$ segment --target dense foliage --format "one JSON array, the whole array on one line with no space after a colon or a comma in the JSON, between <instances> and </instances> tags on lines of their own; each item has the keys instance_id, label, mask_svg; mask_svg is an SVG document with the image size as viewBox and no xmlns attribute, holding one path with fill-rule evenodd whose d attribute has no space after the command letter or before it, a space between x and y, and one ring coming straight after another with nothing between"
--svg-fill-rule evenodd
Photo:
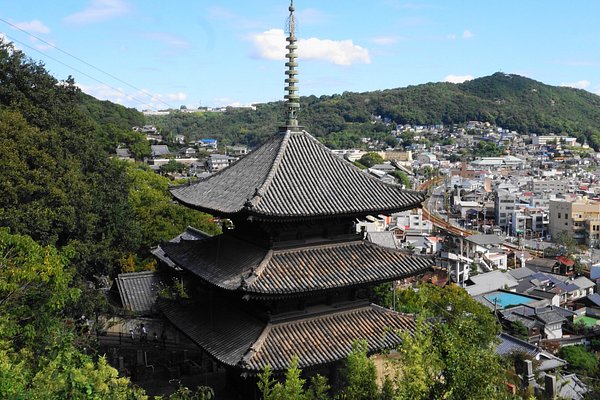
<instances>
[{"instance_id":1,"label":"dense foliage","mask_svg":"<svg viewBox=\"0 0 600 400\"><path fill-rule=\"evenodd\" d=\"M71 78L61 83L48 74L42 65L31 60L10 45L0 42L0 187L0 226L9 227L13 232L28 235L41 244L62 247L69 245L77 249L73 262L79 274L88 278L93 273L112 273L118 260L129 254L147 255L149 247L178 234L188 225L214 232L214 226L207 216L173 204L167 190L167 180L147 171L110 158L118 143L126 145L140 158L148 151L148 144L146 138L130 129L133 124L143 124L143 116L138 112L107 102L101 102L80 92Z\"/></svg>"},{"instance_id":2,"label":"dense foliage","mask_svg":"<svg viewBox=\"0 0 600 400\"><path fill-rule=\"evenodd\" d=\"M60 251L51 246L42 247L26 236L11 235L6 228L0 228L0 322L0 399L45 398L49 399L80 398L144 399L143 392L129 387L128 379L118 377L117 371L108 365L103 358L95 359L82 351L87 346L84 335L77 331L79 327L63 311L78 299L81 292L71 286L74 270L68 267L70 258L75 254L72 248L66 248Z\"/></svg>"},{"instance_id":3,"label":"dense foliage","mask_svg":"<svg viewBox=\"0 0 600 400\"><path fill-rule=\"evenodd\" d=\"M384 380L378 383L374 361L367 356L367 343L363 341L356 342L345 363L341 384L332 391L325 389L320 399L349 399L356 400L379 399L401 400L408 399L512 399L505 386L508 379L507 367L495 352L495 347L500 328L494 316L488 309L471 298L464 289L454 285L443 288L427 284L419 286L418 290L407 289L398 292L397 309L418 314L415 333L401 332L403 341L397 350L397 357L389 357ZM305 392L298 388L298 380L304 384L297 370L297 363L292 363L293 374L287 375L283 383L275 383L271 378L271 369L264 370L259 387L266 399L279 399L272 396L275 387L285 388L288 384L286 380L291 378L295 388L295 396L290 398L311 399L313 381ZM382 287L378 293L384 297L389 290Z\"/></svg>"},{"instance_id":4,"label":"dense foliage","mask_svg":"<svg viewBox=\"0 0 600 400\"><path fill-rule=\"evenodd\" d=\"M393 123L430 125L439 124L463 124L471 120L494 123L499 126L525 133L564 133L578 137L580 141L586 140L597 149L600 145L600 97L583 90L564 87L554 87L520 76L501 73L496 73L490 76L472 80L461 84L443 83L431 83L403 88L361 93L346 92L329 96L310 96L301 98L300 123L328 146L335 148L361 147L361 138L369 137L391 146L396 143L390 132L394 127ZM184 134L189 140L207 137L219 139L225 144L239 143L254 146L273 133L284 120L282 102L257 104L256 111L245 109L230 109L222 113L200 112L194 114L184 113L148 117L148 121L173 134ZM407 136L402 143L409 144L412 139Z\"/></svg>"}]
</instances>

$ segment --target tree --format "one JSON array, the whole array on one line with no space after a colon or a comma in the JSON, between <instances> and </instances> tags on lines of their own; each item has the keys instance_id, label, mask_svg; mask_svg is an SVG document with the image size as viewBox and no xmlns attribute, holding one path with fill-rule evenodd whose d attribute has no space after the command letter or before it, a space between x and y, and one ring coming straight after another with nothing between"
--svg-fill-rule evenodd
<instances>
[{"instance_id":1,"label":"tree","mask_svg":"<svg viewBox=\"0 0 600 400\"><path fill-rule=\"evenodd\" d=\"M558 356L564 359L568 362L568 369L574 371L572 372L580 373L587 376L592 376L596 374L598 370L598 361L597 357L594 353L590 352L582 345L576 345L570 346L561 347L558 353Z\"/></svg>"},{"instance_id":2,"label":"tree","mask_svg":"<svg viewBox=\"0 0 600 400\"><path fill-rule=\"evenodd\" d=\"M398 396L397 397L401 399L423 399L432 398L436 390L436 386L440 385L440 373L443 369L443 364L440 353L435 347L431 330L423 317L419 317L417 320L415 333L411 336L407 331L402 334L402 344L399 349L399 362L395 363L396 369L396 374L395 378Z\"/></svg>"},{"instance_id":3,"label":"tree","mask_svg":"<svg viewBox=\"0 0 600 400\"><path fill-rule=\"evenodd\" d=\"M162 173L166 173L181 172L185 167L183 164L173 159L172 159L167 163L165 164L160 166L160 170Z\"/></svg>"},{"instance_id":4,"label":"tree","mask_svg":"<svg viewBox=\"0 0 600 400\"><path fill-rule=\"evenodd\" d=\"M26 236L10 234L6 228L0 228L0 316L0 398L79 398L146 399L145 394L140 389L130 388L128 378L118 378L118 372L107 364L105 359L101 357L96 361L76 347L78 342L86 343L85 337L79 337L74 325L68 323L69 319L65 312L66 307L75 302L81 292L70 286L74 271L67 266L74 250L66 247L62 252L51 246L42 247Z\"/></svg>"},{"instance_id":5,"label":"tree","mask_svg":"<svg viewBox=\"0 0 600 400\"><path fill-rule=\"evenodd\" d=\"M133 212L136 226L140 233L140 245L136 252L142 256L148 256L149 249L164 240L169 240L183 231L186 227L191 226L211 234L219 233L219 227L212 221L212 217L207 214L173 203L168 191L169 185L168 179L153 172L146 165L123 162L129 181L128 203Z\"/></svg>"},{"instance_id":6,"label":"tree","mask_svg":"<svg viewBox=\"0 0 600 400\"><path fill-rule=\"evenodd\" d=\"M370 152L365 154L359 159L359 163L369 168L373 166L374 165L383 163L383 159L378 153Z\"/></svg>"},{"instance_id":7,"label":"tree","mask_svg":"<svg viewBox=\"0 0 600 400\"><path fill-rule=\"evenodd\" d=\"M407 174L399 170L395 170L392 174L399 182L402 185L407 189L411 189L411 183L410 179Z\"/></svg>"},{"instance_id":8,"label":"tree","mask_svg":"<svg viewBox=\"0 0 600 400\"><path fill-rule=\"evenodd\" d=\"M376 369L373 361L368 358L367 351L367 342L364 340L353 342L351 353L347 357L343 373L344 377L345 387L343 394L347 400L367 400L376 399L378 395L378 389L376 381Z\"/></svg>"},{"instance_id":9,"label":"tree","mask_svg":"<svg viewBox=\"0 0 600 400\"><path fill-rule=\"evenodd\" d=\"M476 398L497 399L506 396L503 384L505 370L500 359L495 353L494 348L500 330L500 326L488 309L471 298L463 288L453 285L442 288L428 284L419 285L419 291L405 290L399 298L398 305L399 309L417 311L419 315L416 331L413 337L405 336L399 349L400 361L396 367L405 382L398 381L398 390L403 395L399 398L440 398L453 399Z\"/></svg>"}]
</instances>

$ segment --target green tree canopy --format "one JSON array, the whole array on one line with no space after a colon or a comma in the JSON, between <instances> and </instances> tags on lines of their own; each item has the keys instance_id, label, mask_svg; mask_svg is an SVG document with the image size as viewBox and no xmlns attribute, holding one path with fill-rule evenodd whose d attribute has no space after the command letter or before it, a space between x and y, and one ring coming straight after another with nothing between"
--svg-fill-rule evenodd
<instances>
[{"instance_id":1,"label":"green tree canopy","mask_svg":"<svg viewBox=\"0 0 600 400\"><path fill-rule=\"evenodd\" d=\"M119 378L116 370L108 365L102 357L96 361L79 350L76 345L77 333L64 311L65 307L77 300L80 292L70 286L74 271L66 266L74 251L66 247L62 252L51 246L42 247L26 236L11 235L6 228L0 228L0 321L0 398L6 399L35 398L92 398L96 399L109 398L119 399L146 398L141 390L129 387L129 379Z\"/></svg>"},{"instance_id":2,"label":"green tree canopy","mask_svg":"<svg viewBox=\"0 0 600 400\"><path fill-rule=\"evenodd\" d=\"M374 165L383 163L383 159L378 153L370 152L365 154L359 159L359 163L369 168L373 166Z\"/></svg>"}]
</instances>

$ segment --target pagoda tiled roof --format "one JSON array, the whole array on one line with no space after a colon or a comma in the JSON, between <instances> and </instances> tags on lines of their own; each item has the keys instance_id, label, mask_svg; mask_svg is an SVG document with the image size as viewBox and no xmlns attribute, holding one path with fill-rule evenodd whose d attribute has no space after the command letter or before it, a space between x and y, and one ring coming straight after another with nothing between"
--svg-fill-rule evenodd
<instances>
[{"instance_id":1,"label":"pagoda tiled roof","mask_svg":"<svg viewBox=\"0 0 600 400\"><path fill-rule=\"evenodd\" d=\"M234 164L197 183L171 189L173 196L185 205L214 214L230 216L240 213L251 215L259 219L300 219L346 215L365 215L371 213L390 213L418 207L425 198L425 193L404 190L398 185L388 184L366 174L350 163L338 157L307 132L289 130L273 136L261 146Z\"/></svg>"},{"instance_id":2,"label":"pagoda tiled roof","mask_svg":"<svg viewBox=\"0 0 600 400\"><path fill-rule=\"evenodd\" d=\"M288 368L292 357L297 356L300 368L308 368L335 362L346 358L351 351L353 342L363 339L367 341L367 349L370 354L393 348L401 344L401 332L414 333L415 325L413 317L401 314L376 305L363 303L339 308L332 307L307 314L275 319L264 322L236 308L229 309L227 305L220 305L224 309L211 312L198 312L199 307L196 303L185 306L172 302L163 302L159 305L167 319L214 358L228 366L237 368L243 373L255 374L269 365L276 371L283 371Z\"/></svg>"},{"instance_id":3,"label":"pagoda tiled roof","mask_svg":"<svg viewBox=\"0 0 600 400\"><path fill-rule=\"evenodd\" d=\"M162 247L169 259L181 268L194 274L209 283L227 290L238 290L257 295L289 295L397 280L422 273L430 269L434 263L432 258L424 256L417 256L393 249L385 248L363 240L357 240L348 242L311 245L298 248L278 249L266 249L230 235L222 235L199 241L182 241L178 243L163 243Z\"/></svg>"}]
</instances>

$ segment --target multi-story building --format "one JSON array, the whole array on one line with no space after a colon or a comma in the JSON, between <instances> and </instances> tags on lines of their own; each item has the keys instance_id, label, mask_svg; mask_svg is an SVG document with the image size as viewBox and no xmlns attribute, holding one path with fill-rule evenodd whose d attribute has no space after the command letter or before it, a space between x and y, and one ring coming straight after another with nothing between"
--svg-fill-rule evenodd
<instances>
[{"instance_id":1,"label":"multi-story building","mask_svg":"<svg viewBox=\"0 0 600 400\"><path fill-rule=\"evenodd\" d=\"M536 208L524 206L520 206L515 209L512 214L512 233L514 236L523 235L526 237L544 237L548 231L549 218L548 217L548 210L543 208Z\"/></svg>"},{"instance_id":2,"label":"multi-story building","mask_svg":"<svg viewBox=\"0 0 600 400\"><path fill-rule=\"evenodd\" d=\"M593 201L585 197L578 198L574 201L560 200L551 200L549 207L549 230L551 235L555 236L564 231L568 232L578 243L585 243L589 245L591 240L598 240L593 237L600 234L597 227L600 223L595 221L600 220L600 202Z\"/></svg>"},{"instance_id":3,"label":"multi-story building","mask_svg":"<svg viewBox=\"0 0 600 400\"><path fill-rule=\"evenodd\" d=\"M576 138L572 137L567 137L551 135L542 135L538 136L533 134L532 139L532 146L544 146L550 144L564 144L568 146L572 146L576 145Z\"/></svg>"},{"instance_id":4,"label":"multi-story building","mask_svg":"<svg viewBox=\"0 0 600 400\"><path fill-rule=\"evenodd\" d=\"M570 187L570 182L567 180L552 180L538 179L534 179L531 183L531 188L534 193L546 193L544 192L553 193L565 193L569 191Z\"/></svg>"},{"instance_id":5,"label":"multi-story building","mask_svg":"<svg viewBox=\"0 0 600 400\"><path fill-rule=\"evenodd\" d=\"M494 206L496 223L501 229L511 231L513 230L512 225L512 216L515 209L515 205L516 195L505 190L497 190L495 197Z\"/></svg>"}]
</instances>

